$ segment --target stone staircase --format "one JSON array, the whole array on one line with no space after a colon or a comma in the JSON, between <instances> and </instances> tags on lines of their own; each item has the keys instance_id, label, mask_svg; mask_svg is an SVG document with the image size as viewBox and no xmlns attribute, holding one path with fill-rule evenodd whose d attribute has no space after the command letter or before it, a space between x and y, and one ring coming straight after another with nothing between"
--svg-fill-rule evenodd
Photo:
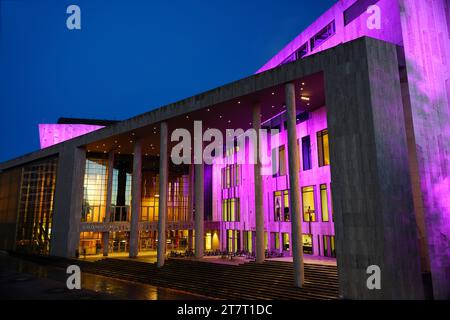
<instances>
[{"instance_id":1,"label":"stone staircase","mask_svg":"<svg viewBox=\"0 0 450 320\"><path fill-rule=\"evenodd\" d=\"M302 289L293 287L293 264L288 262L268 261L258 264L252 262L239 265L230 265L183 259L169 259L163 268L157 268L155 264L129 260L106 258L95 262L77 261L83 272L85 272L168 288L175 289L219 299L333 299L338 299L338 291L337 268L333 266L329 266L310 264L305 264L305 285Z\"/></svg>"}]
</instances>

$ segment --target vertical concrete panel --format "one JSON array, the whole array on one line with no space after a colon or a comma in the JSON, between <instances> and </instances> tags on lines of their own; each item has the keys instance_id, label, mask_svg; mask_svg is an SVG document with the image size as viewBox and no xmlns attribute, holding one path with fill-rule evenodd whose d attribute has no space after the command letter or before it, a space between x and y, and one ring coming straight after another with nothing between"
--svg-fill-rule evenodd
<instances>
[{"instance_id":1,"label":"vertical concrete panel","mask_svg":"<svg viewBox=\"0 0 450 320\"><path fill-rule=\"evenodd\" d=\"M79 239L80 233L79 229L81 217L83 197L85 168L86 160L86 151L69 144L65 144L59 154L57 177L54 204L54 210L50 254L54 256L66 257L70 258L74 257L79 244Z\"/></svg>"},{"instance_id":2,"label":"vertical concrete panel","mask_svg":"<svg viewBox=\"0 0 450 320\"><path fill-rule=\"evenodd\" d=\"M368 39L355 44L350 52L343 47L339 48L330 69L326 68L325 73L327 113L330 143L332 194L335 219L337 255L340 291L341 298L352 299L414 299L423 297L420 262L409 171L408 156L396 47L389 44L381 44L377 41ZM378 265L381 269L381 290L369 290L366 284L368 276L365 271L369 265Z\"/></svg>"},{"instance_id":3,"label":"vertical concrete panel","mask_svg":"<svg viewBox=\"0 0 450 320\"><path fill-rule=\"evenodd\" d=\"M450 299L450 121L450 109L447 80L450 76L450 51L449 0L444 0L399 0L401 9L401 25L403 34L408 86L412 123L414 130L420 186L423 200L423 208L427 238L434 297L438 299Z\"/></svg>"}]
</instances>

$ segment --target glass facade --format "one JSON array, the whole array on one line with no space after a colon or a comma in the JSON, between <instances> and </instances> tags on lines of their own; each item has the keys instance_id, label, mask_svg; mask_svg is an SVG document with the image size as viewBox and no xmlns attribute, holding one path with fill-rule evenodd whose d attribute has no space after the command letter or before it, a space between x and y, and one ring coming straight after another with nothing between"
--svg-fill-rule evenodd
<instances>
[{"instance_id":1,"label":"glass facade","mask_svg":"<svg viewBox=\"0 0 450 320\"><path fill-rule=\"evenodd\" d=\"M225 167L221 169L221 184L223 189L229 188L232 187L239 186L241 181L241 165L235 164L231 164L233 165L228 165Z\"/></svg>"},{"instance_id":2,"label":"glass facade","mask_svg":"<svg viewBox=\"0 0 450 320\"><path fill-rule=\"evenodd\" d=\"M283 191L278 191L274 192L274 221L283 221L287 222L290 221L289 200L289 193L288 189Z\"/></svg>"},{"instance_id":3,"label":"glass facade","mask_svg":"<svg viewBox=\"0 0 450 320\"><path fill-rule=\"evenodd\" d=\"M168 221L188 221L189 194L189 175L182 175L171 179L168 184L169 189L168 192Z\"/></svg>"},{"instance_id":4,"label":"glass facade","mask_svg":"<svg viewBox=\"0 0 450 320\"><path fill-rule=\"evenodd\" d=\"M325 130L319 131L317 134L317 141L318 157L318 161L319 167L330 165L329 146L328 131L326 128Z\"/></svg>"},{"instance_id":5,"label":"glass facade","mask_svg":"<svg viewBox=\"0 0 450 320\"><path fill-rule=\"evenodd\" d=\"M82 210L81 222L96 222L94 223L104 222L106 210L107 180L108 172L107 159L97 158L88 158L86 162L84 184L84 194Z\"/></svg>"},{"instance_id":6,"label":"glass facade","mask_svg":"<svg viewBox=\"0 0 450 320\"><path fill-rule=\"evenodd\" d=\"M158 221L159 209L159 175L152 172L144 172L142 178L143 185L142 188L142 196L141 221L147 221L151 222Z\"/></svg>"},{"instance_id":7,"label":"glass facade","mask_svg":"<svg viewBox=\"0 0 450 320\"><path fill-rule=\"evenodd\" d=\"M55 158L34 163L23 167L22 172L18 210L16 245L16 251L23 251L38 254L49 254L53 212L54 206L54 198L56 182L57 166L57 159Z\"/></svg>"},{"instance_id":8,"label":"glass facade","mask_svg":"<svg viewBox=\"0 0 450 320\"><path fill-rule=\"evenodd\" d=\"M325 184L321 184L320 187L321 208L322 218L322 222L328 222L329 220L329 211L328 204L327 185Z\"/></svg>"},{"instance_id":9,"label":"glass facade","mask_svg":"<svg viewBox=\"0 0 450 320\"><path fill-rule=\"evenodd\" d=\"M13 250L15 246L14 240L16 233L16 227L18 207L19 193L22 171L22 169L16 169L10 170L0 173L0 249L5 250Z\"/></svg>"},{"instance_id":10,"label":"glass facade","mask_svg":"<svg viewBox=\"0 0 450 320\"><path fill-rule=\"evenodd\" d=\"M315 222L316 220L315 204L314 191L314 186L308 186L302 188L302 193L303 213L303 217L305 222Z\"/></svg>"},{"instance_id":11,"label":"glass facade","mask_svg":"<svg viewBox=\"0 0 450 320\"><path fill-rule=\"evenodd\" d=\"M110 219L111 222L123 222L130 221L131 213L131 194L132 172L132 162L133 160L131 156L123 155L115 155L112 184L111 208Z\"/></svg>"},{"instance_id":12,"label":"glass facade","mask_svg":"<svg viewBox=\"0 0 450 320\"><path fill-rule=\"evenodd\" d=\"M223 199L222 202L222 207L223 221L227 221L232 222L241 220L240 219L240 202L239 198L231 198L229 199Z\"/></svg>"}]
</instances>

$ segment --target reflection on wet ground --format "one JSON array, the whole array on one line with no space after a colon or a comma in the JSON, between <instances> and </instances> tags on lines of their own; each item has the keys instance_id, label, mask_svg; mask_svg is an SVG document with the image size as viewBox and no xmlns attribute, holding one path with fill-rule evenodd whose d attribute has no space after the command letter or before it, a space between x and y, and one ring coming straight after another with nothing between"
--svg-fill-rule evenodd
<instances>
[{"instance_id":1,"label":"reflection on wet ground","mask_svg":"<svg viewBox=\"0 0 450 320\"><path fill-rule=\"evenodd\" d=\"M205 299L205 297L163 288L105 277L82 272L81 281L81 286L83 290L67 290L66 285L67 275L64 269L45 265L41 265L4 254L0 254L0 299L121 299L144 300L180 300Z\"/></svg>"}]
</instances>

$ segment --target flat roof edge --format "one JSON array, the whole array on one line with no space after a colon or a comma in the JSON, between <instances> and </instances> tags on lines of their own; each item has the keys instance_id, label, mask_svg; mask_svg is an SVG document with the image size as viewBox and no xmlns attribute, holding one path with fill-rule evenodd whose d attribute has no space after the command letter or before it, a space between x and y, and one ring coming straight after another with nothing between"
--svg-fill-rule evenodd
<instances>
[{"instance_id":1,"label":"flat roof edge","mask_svg":"<svg viewBox=\"0 0 450 320\"><path fill-rule=\"evenodd\" d=\"M253 75L167 105L158 108L109 126L60 143L45 149L35 151L4 162L0 164L1 171L46 157L50 154L58 154L64 147L82 147L90 143L157 123L188 113L225 102L272 87L286 83L324 70L323 66L325 61L333 59L339 51L352 49L357 46L365 46L369 43L376 45L384 44L396 47L396 45L380 40L364 36L299 60Z\"/></svg>"}]
</instances>

